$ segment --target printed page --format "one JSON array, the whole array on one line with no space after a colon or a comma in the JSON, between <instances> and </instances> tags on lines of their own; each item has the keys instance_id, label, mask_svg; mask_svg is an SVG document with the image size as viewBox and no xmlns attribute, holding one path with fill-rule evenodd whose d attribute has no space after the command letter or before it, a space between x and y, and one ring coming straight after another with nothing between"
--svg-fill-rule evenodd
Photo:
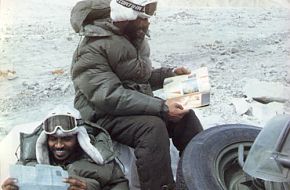
<instances>
[{"instance_id":1,"label":"printed page","mask_svg":"<svg viewBox=\"0 0 290 190\"><path fill-rule=\"evenodd\" d=\"M195 107L199 107L207 105L209 105L210 101L210 86L207 67L201 67L201 68L194 70L191 74L187 75L183 75L167 78L164 80L164 84L163 88L164 90L165 98L169 100L173 100L178 102L183 105L184 108L190 109Z\"/></svg>"},{"instance_id":2,"label":"printed page","mask_svg":"<svg viewBox=\"0 0 290 190\"><path fill-rule=\"evenodd\" d=\"M11 165L10 168L10 177L16 178L18 181L17 185L18 185L21 190L40 190L38 189L45 190L67 190L68 186L67 184L62 182L64 178L68 178L68 173L60 167L59 166L41 165L36 165L35 167L31 166L15 165Z\"/></svg>"}]
</instances>

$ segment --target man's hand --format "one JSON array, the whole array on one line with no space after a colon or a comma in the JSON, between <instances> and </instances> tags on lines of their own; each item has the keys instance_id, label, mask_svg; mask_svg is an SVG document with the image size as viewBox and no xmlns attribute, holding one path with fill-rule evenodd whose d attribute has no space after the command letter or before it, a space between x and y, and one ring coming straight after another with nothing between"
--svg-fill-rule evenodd
<instances>
[{"instance_id":1,"label":"man's hand","mask_svg":"<svg viewBox=\"0 0 290 190\"><path fill-rule=\"evenodd\" d=\"M184 109L182 105L176 102L171 100L167 100L165 103L168 107L169 110L168 115L168 120L173 122L177 122L182 119L185 114L189 112L189 109Z\"/></svg>"},{"instance_id":2,"label":"man's hand","mask_svg":"<svg viewBox=\"0 0 290 190\"><path fill-rule=\"evenodd\" d=\"M191 73L190 69L183 67L178 67L174 69L173 68L173 72L178 75L190 74Z\"/></svg>"},{"instance_id":3,"label":"man's hand","mask_svg":"<svg viewBox=\"0 0 290 190\"><path fill-rule=\"evenodd\" d=\"M2 187L1 185L2 190L17 190L19 189L17 185L16 186L17 179L13 178L9 178L7 179L3 182Z\"/></svg>"},{"instance_id":4,"label":"man's hand","mask_svg":"<svg viewBox=\"0 0 290 190\"><path fill-rule=\"evenodd\" d=\"M70 185L68 189L69 190L87 190L87 185L85 181L75 178L71 177L67 178L64 181L64 182L69 184Z\"/></svg>"}]
</instances>

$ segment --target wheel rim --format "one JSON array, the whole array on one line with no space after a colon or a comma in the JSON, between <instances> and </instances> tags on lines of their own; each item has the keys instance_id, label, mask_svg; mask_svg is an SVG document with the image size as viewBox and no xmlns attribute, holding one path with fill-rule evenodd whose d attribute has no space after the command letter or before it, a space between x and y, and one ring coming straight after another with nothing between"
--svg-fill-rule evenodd
<instances>
[{"instance_id":1,"label":"wheel rim","mask_svg":"<svg viewBox=\"0 0 290 190\"><path fill-rule=\"evenodd\" d=\"M249 190L251 189L241 183L247 181L246 176L238 162L238 147L241 145L245 146L244 147L244 158L246 158L252 144L252 142L243 142L239 143L236 143L229 146L222 150L219 154L216 160L215 165L215 172L218 180L223 188L223 189L234 190Z\"/></svg>"}]
</instances>

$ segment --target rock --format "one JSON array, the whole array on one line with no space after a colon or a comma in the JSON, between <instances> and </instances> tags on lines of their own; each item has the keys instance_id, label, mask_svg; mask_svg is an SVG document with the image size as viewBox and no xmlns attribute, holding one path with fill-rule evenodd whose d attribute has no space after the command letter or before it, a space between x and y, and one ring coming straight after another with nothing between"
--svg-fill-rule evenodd
<instances>
[{"instance_id":1,"label":"rock","mask_svg":"<svg viewBox=\"0 0 290 190\"><path fill-rule=\"evenodd\" d=\"M251 49L247 49L247 52L255 52L255 50Z\"/></svg>"},{"instance_id":2,"label":"rock","mask_svg":"<svg viewBox=\"0 0 290 190\"><path fill-rule=\"evenodd\" d=\"M267 104L263 104L258 102L254 102L251 104L252 108L252 112L253 116L260 120L261 122L265 123L273 117L279 114L284 114L284 104L276 102L274 102Z\"/></svg>"},{"instance_id":3,"label":"rock","mask_svg":"<svg viewBox=\"0 0 290 190\"><path fill-rule=\"evenodd\" d=\"M274 42L276 44L280 43L282 40L280 39L275 39Z\"/></svg>"},{"instance_id":4,"label":"rock","mask_svg":"<svg viewBox=\"0 0 290 190\"><path fill-rule=\"evenodd\" d=\"M230 51L233 55L234 54L239 52L239 49L234 47L230 49Z\"/></svg>"},{"instance_id":5,"label":"rock","mask_svg":"<svg viewBox=\"0 0 290 190\"><path fill-rule=\"evenodd\" d=\"M255 28L257 26L255 24L252 24L248 25L248 28Z\"/></svg>"},{"instance_id":6,"label":"rock","mask_svg":"<svg viewBox=\"0 0 290 190\"><path fill-rule=\"evenodd\" d=\"M214 43L217 44L221 44L223 42L220 40L215 40Z\"/></svg>"},{"instance_id":7,"label":"rock","mask_svg":"<svg viewBox=\"0 0 290 190\"><path fill-rule=\"evenodd\" d=\"M224 50L220 52L220 55L226 55L228 53L226 52L228 51Z\"/></svg>"},{"instance_id":8,"label":"rock","mask_svg":"<svg viewBox=\"0 0 290 190\"><path fill-rule=\"evenodd\" d=\"M51 87L52 92L53 91L57 91L61 90L61 87L59 85L55 85Z\"/></svg>"},{"instance_id":9,"label":"rock","mask_svg":"<svg viewBox=\"0 0 290 190\"><path fill-rule=\"evenodd\" d=\"M249 103L247 102L245 98L233 98L232 101L231 101L235 108L236 112L238 115L242 115L249 111L249 110L251 107Z\"/></svg>"},{"instance_id":10,"label":"rock","mask_svg":"<svg viewBox=\"0 0 290 190\"><path fill-rule=\"evenodd\" d=\"M222 61L219 61L215 63L215 67L219 69L220 69L226 64Z\"/></svg>"},{"instance_id":11,"label":"rock","mask_svg":"<svg viewBox=\"0 0 290 190\"><path fill-rule=\"evenodd\" d=\"M211 61L216 62L217 60L217 58L213 56L210 57Z\"/></svg>"},{"instance_id":12,"label":"rock","mask_svg":"<svg viewBox=\"0 0 290 190\"><path fill-rule=\"evenodd\" d=\"M278 71L277 70L277 74L279 72L279 75L285 78L287 77L287 71Z\"/></svg>"},{"instance_id":13,"label":"rock","mask_svg":"<svg viewBox=\"0 0 290 190\"><path fill-rule=\"evenodd\" d=\"M225 83L223 86L224 89L231 89L231 84L229 84Z\"/></svg>"},{"instance_id":14,"label":"rock","mask_svg":"<svg viewBox=\"0 0 290 190\"><path fill-rule=\"evenodd\" d=\"M216 89L223 89L223 86L220 84L216 86Z\"/></svg>"},{"instance_id":15,"label":"rock","mask_svg":"<svg viewBox=\"0 0 290 190\"><path fill-rule=\"evenodd\" d=\"M271 73L267 72L264 72L264 75L266 78L271 77Z\"/></svg>"},{"instance_id":16,"label":"rock","mask_svg":"<svg viewBox=\"0 0 290 190\"><path fill-rule=\"evenodd\" d=\"M273 75L277 73L277 71L273 69L268 72L272 75Z\"/></svg>"},{"instance_id":17,"label":"rock","mask_svg":"<svg viewBox=\"0 0 290 190\"><path fill-rule=\"evenodd\" d=\"M33 85L29 85L28 87L27 85L27 89L32 90L36 89L35 88Z\"/></svg>"},{"instance_id":18,"label":"rock","mask_svg":"<svg viewBox=\"0 0 290 190\"><path fill-rule=\"evenodd\" d=\"M290 99L290 94L289 96L290 88L286 87L281 84L282 83L274 82L266 82L260 81L256 79L248 79L244 88L244 93L247 97L252 98L259 102L264 103L275 102L285 102Z\"/></svg>"},{"instance_id":19,"label":"rock","mask_svg":"<svg viewBox=\"0 0 290 190\"><path fill-rule=\"evenodd\" d=\"M7 112L3 112L1 115L4 117L10 116L8 115L10 114L6 111Z\"/></svg>"},{"instance_id":20,"label":"rock","mask_svg":"<svg viewBox=\"0 0 290 190\"><path fill-rule=\"evenodd\" d=\"M25 82L22 82L22 86L27 87L28 86L28 82L27 81L23 81Z\"/></svg>"},{"instance_id":21,"label":"rock","mask_svg":"<svg viewBox=\"0 0 290 190\"><path fill-rule=\"evenodd\" d=\"M290 84L290 72L288 72L286 78L285 79L288 84Z\"/></svg>"},{"instance_id":22,"label":"rock","mask_svg":"<svg viewBox=\"0 0 290 190\"><path fill-rule=\"evenodd\" d=\"M48 90L44 90L43 93L44 95L48 95L49 93L49 91Z\"/></svg>"}]
</instances>

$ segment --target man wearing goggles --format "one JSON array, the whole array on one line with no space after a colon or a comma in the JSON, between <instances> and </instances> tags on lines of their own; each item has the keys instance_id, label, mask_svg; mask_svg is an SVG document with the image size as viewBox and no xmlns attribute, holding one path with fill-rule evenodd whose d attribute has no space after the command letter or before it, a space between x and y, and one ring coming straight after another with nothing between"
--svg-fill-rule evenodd
<instances>
[{"instance_id":1,"label":"man wearing goggles","mask_svg":"<svg viewBox=\"0 0 290 190\"><path fill-rule=\"evenodd\" d=\"M75 99L75 107L82 113L82 118L98 124L109 132L113 140L131 147L135 149L136 162L141 190L174 189L174 181L171 167L169 138L172 138L174 144L181 154L188 142L203 129L193 110L184 109L178 102L170 102L153 96L153 90L162 89L164 78L191 73L182 66L175 69L163 67L153 70L150 58L150 50L146 35L148 36L149 20L155 13L157 5L157 0L86 0L89 5L98 2L93 6L84 7L84 3L77 4L72 11L71 22L75 31L86 36L75 52L71 68L71 72L76 94ZM97 17L93 12L99 13ZM92 15L96 16L92 20ZM106 12L108 7L110 11Z\"/></svg>"},{"instance_id":2,"label":"man wearing goggles","mask_svg":"<svg viewBox=\"0 0 290 190\"><path fill-rule=\"evenodd\" d=\"M146 4L142 5L139 5L127 0L117 0L116 2L121 5L125 7L133 9L135 11L139 12L138 15L140 17L145 18L149 18L155 14L157 6L157 2L156 0L150 1L145 1Z\"/></svg>"},{"instance_id":3,"label":"man wearing goggles","mask_svg":"<svg viewBox=\"0 0 290 190\"><path fill-rule=\"evenodd\" d=\"M150 24L148 19L155 14L157 6L157 2L156 0L152 1L144 1L139 4L137 4L128 0L117 0L111 2L111 10L113 6L117 9L122 9L122 11L126 11L119 14L121 10L118 10L117 14L116 11L111 11L111 16L114 22L114 25L120 28L121 32L122 30L124 34L132 43L141 43L144 39L145 35L149 36L148 29ZM130 11L132 15L127 15L126 10L126 9Z\"/></svg>"},{"instance_id":4,"label":"man wearing goggles","mask_svg":"<svg viewBox=\"0 0 290 190\"><path fill-rule=\"evenodd\" d=\"M58 113L54 111L44 120L41 126L42 127L42 131L37 139L36 146L36 160L38 164L46 164L60 166L67 170L70 177L63 181L69 185L68 190L95 190L108 189L129 190L128 182L118 164L113 158L108 159L96 147L91 144L90 139L85 127L92 127L82 122L77 115L77 117L72 114L73 112L78 113L74 110L65 108L65 110ZM8 178L1 186L3 190L18 190L17 179ZM26 164L31 165L32 161Z\"/></svg>"}]
</instances>

